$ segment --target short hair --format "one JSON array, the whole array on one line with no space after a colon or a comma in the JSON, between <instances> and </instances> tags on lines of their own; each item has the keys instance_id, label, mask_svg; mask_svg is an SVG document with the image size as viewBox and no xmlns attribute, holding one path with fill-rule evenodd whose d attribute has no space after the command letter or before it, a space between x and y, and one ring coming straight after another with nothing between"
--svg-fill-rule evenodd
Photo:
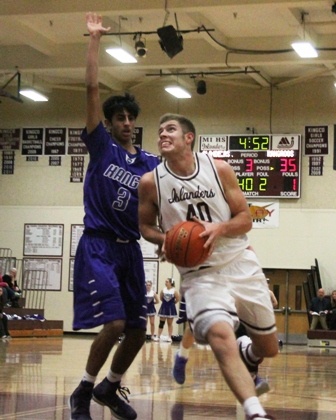
<instances>
[{"instance_id":1,"label":"short hair","mask_svg":"<svg viewBox=\"0 0 336 420\"><path fill-rule=\"evenodd\" d=\"M112 96L105 100L102 107L105 118L109 121L111 121L113 116L117 113L126 110L135 118L137 118L140 112L140 106L136 101L134 96L126 92L124 95L120 95Z\"/></svg>"},{"instance_id":2,"label":"short hair","mask_svg":"<svg viewBox=\"0 0 336 420\"><path fill-rule=\"evenodd\" d=\"M193 150L196 138L196 130L194 124L186 117L180 114L168 113L166 113L160 117L159 123L160 125L168 121L173 120L177 120L180 125L184 134L189 133L187 132L192 132L194 136L194 140L192 143L191 147Z\"/></svg>"}]
</instances>

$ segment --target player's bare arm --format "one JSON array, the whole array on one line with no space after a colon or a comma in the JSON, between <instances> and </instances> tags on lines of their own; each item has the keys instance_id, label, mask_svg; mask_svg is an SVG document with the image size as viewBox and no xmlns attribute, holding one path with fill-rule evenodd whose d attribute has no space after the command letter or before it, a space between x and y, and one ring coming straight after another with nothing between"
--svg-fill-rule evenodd
<instances>
[{"instance_id":1,"label":"player's bare arm","mask_svg":"<svg viewBox=\"0 0 336 420\"><path fill-rule=\"evenodd\" d=\"M157 244L161 249L165 236L158 227L157 222L158 210L157 195L153 172L149 172L142 176L138 187L139 203L138 209L139 215L139 226L141 234L147 241Z\"/></svg>"},{"instance_id":2,"label":"player's bare arm","mask_svg":"<svg viewBox=\"0 0 336 420\"><path fill-rule=\"evenodd\" d=\"M246 199L239 186L237 178L235 173L231 166L226 161L215 161L219 176L225 193L226 199L229 205L231 211L232 217L229 221L224 223L222 235L227 236L235 236L247 233L252 229L252 219Z\"/></svg>"},{"instance_id":3,"label":"player's bare arm","mask_svg":"<svg viewBox=\"0 0 336 420\"><path fill-rule=\"evenodd\" d=\"M232 237L247 233L252 227L252 220L246 200L238 184L236 176L233 170L229 164L223 161L214 161L225 193L226 199L230 207L232 218L228 221L220 223L211 223L199 221L205 227L205 231L200 236L204 237L204 236L208 237L205 248L209 248L209 254L213 253L212 252L217 238L223 236L228 236Z\"/></svg>"},{"instance_id":4,"label":"player's bare arm","mask_svg":"<svg viewBox=\"0 0 336 420\"><path fill-rule=\"evenodd\" d=\"M107 32L111 29L102 26L102 16L90 12L86 14L86 22L88 31L90 35L90 39L87 53L86 70L86 75L85 79L87 94L87 110L86 125L88 133L91 133L97 126L101 120L101 107L99 90L98 71L99 52L100 40L102 34Z\"/></svg>"}]
</instances>

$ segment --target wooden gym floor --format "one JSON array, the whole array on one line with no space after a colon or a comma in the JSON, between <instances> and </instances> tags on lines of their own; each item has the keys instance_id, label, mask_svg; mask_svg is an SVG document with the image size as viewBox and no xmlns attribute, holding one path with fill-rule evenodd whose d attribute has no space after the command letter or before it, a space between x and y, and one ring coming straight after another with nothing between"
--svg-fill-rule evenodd
<instances>
[{"instance_id":1,"label":"wooden gym floor","mask_svg":"<svg viewBox=\"0 0 336 420\"><path fill-rule=\"evenodd\" d=\"M69 419L68 398L81 378L92 339L91 335L70 335L54 338L15 338L7 342L0 342L0 419L49 420L58 420ZM183 386L176 384L171 376L172 360L179 344L147 342L123 380L123 385L128 386L131 392L130 402L137 411L139 420L211 420L220 419L243 420L244 416L241 408L224 382L211 351L206 347L194 346L187 367L187 380ZM271 391L260 397L266 410L278 420L323 420L336 419L336 349L316 348L301 346L284 345L275 359L266 359L260 369L260 374L269 380ZM92 402L91 411L93 419L112 419L109 410ZM109 363L101 371L99 380L105 376Z\"/></svg>"}]
</instances>

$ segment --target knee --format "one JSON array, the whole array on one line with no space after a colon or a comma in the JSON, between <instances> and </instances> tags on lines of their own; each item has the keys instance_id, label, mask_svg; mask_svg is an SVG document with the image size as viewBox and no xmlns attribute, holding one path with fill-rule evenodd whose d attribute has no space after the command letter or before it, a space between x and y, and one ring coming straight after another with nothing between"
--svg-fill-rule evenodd
<instances>
[{"instance_id":1,"label":"knee","mask_svg":"<svg viewBox=\"0 0 336 420\"><path fill-rule=\"evenodd\" d=\"M263 336L257 336L251 337L252 341L252 350L255 355L263 358L264 357L271 358L276 356L279 352L279 344L277 334L271 334L273 335Z\"/></svg>"},{"instance_id":2,"label":"knee","mask_svg":"<svg viewBox=\"0 0 336 420\"><path fill-rule=\"evenodd\" d=\"M210 327L207 333L206 338L207 342L209 343L216 355L217 353L216 349L221 353L225 353L233 351L238 352L237 348L236 339L233 330L229 324L225 323L219 323Z\"/></svg>"},{"instance_id":3,"label":"knee","mask_svg":"<svg viewBox=\"0 0 336 420\"><path fill-rule=\"evenodd\" d=\"M125 332L125 340L127 340L132 346L136 347L141 348L144 343L146 340L146 331L141 329L126 329Z\"/></svg>"},{"instance_id":4,"label":"knee","mask_svg":"<svg viewBox=\"0 0 336 420\"><path fill-rule=\"evenodd\" d=\"M275 357L279 352L279 344L277 340L273 345L268 348L265 349L264 353L264 357L271 358Z\"/></svg>"},{"instance_id":5,"label":"knee","mask_svg":"<svg viewBox=\"0 0 336 420\"><path fill-rule=\"evenodd\" d=\"M276 356L279 352L279 344L277 339L275 340L269 340L264 343L261 348L259 347L256 353L258 353L261 357L272 358Z\"/></svg>"},{"instance_id":6,"label":"knee","mask_svg":"<svg viewBox=\"0 0 336 420\"><path fill-rule=\"evenodd\" d=\"M125 329L125 321L123 320L114 320L116 321L112 321L104 325L103 331L108 334L121 336Z\"/></svg>"},{"instance_id":7,"label":"knee","mask_svg":"<svg viewBox=\"0 0 336 420\"><path fill-rule=\"evenodd\" d=\"M159 324L159 328L162 329L164 328L165 320L160 320Z\"/></svg>"}]
</instances>

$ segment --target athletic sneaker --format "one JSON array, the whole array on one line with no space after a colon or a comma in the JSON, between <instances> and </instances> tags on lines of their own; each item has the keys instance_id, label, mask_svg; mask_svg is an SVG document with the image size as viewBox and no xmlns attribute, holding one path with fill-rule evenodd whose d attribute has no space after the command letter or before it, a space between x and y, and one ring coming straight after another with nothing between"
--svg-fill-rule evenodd
<instances>
[{"instance_id":1,"label":"athletic sneaker","mask_svg":"<svg viewBox=\"0 0 336 420\"><path fill-rule=\"evenodd\" d=\"M133 408L129 405L124 402L116 393L118 391L123 398L128 402L129 402L127 395L131 391L126 387L121 387L120 382L111 383L105 378L102 382L95 387L93 391L93 400L99 404L105 406L109 407L112 415L118 419L123 420L133 420L137 418L137 414Z\"/></svg>"},{"instance_id":2,"label":"athletic sneaker","mask_svg":"<svg viewBox=\"0 0 336 420\"><path fill-rule=\"evenodd\" d=\"M70 397L69 402L69 406L71 413L71 420L92 420L90 413L90 404L92 396L92 392L94 384L86 381L81 381L79 385Z\"/></svg>"},{"instance_id":3,"label":"athletic sneaker","mask_svg":"<svg viewBox=\"0 0 336 420\"><path fill-rule=\"evenodd\" d=\"M247 351L249 347L250 347L252 343L251 339L247 336L242 336L237 339L237 343L239 347L239 349L240 355L248 370L252 375L257 375L258 371L258 366L262 361L263 359L258 360L257 362L253 361L249 356Z\"/></svg>"},{"instance_id":4,"label":"athletic sneaker","mask_svg":"<svg viewBox=\"0 0 336 420\"><path fill-rule=\"evenodd\" d=\"M175 380L178 384L183 384L185 381L185 373L186 365L188 361L188 359L181 356L179 356L178 351L175 355L175 357L173 369L173 376Z\"/></svg>"},{"instance_id":5,"label":"athletic sneaker","mask_svg":"<svg viewBox=\"0 0 336 420\"><path fill-rule=\"evenodd\" d=\"M257 375L256 375L254 379L256 393L258 397L263 394L269 392L270 388L268 382L262 378Z\"/></svg>"},{"instance_id":6,"label":"athletic sneaker","mask_svg":"<svg viewBox=\"0 0 336 420\"><path fill-rule=\"evenodd\" d=\"M259 415L260 414L256 414L252 416L246 416L246 420L260 420L265 419L274 420L276 419L272 416L266 414L265 416Z\"/></svg>"}]
</instances>

